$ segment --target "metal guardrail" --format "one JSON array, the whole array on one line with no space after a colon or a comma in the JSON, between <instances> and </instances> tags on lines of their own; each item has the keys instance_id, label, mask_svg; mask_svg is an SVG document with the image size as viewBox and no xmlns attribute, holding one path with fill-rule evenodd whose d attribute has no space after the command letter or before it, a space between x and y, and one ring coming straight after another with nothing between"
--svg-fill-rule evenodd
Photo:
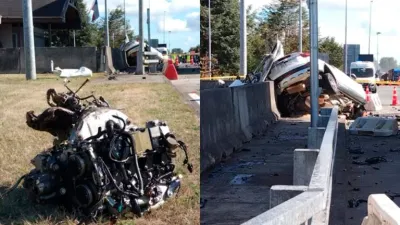
<instances>
[{"instance_id":1,"label":"metal guardrail","mask_svg":"<svg viewBox=\"0 0 400 225\"><path fill-rule=\"evenodd\" d=\"M400 209L393 201L389 199L389 197L384 194L371 194L368 199L368 216L365 217L361 225L400 225Z\"/></svg>"},{"instance_id":2,"label":"metal guardrail","mask_svg":"<svg viewBox=\"0 0 400 225\"><path fill-rule=\"evenodd\" d=\"M329 215L332 184L332 177L334 160L336 148L338 127L338 110L336 107L331 109L322 109L318 123L322 126L317 128L324 132L320 139L320 149L296 149L294 152L294 181L295 185L281 185L271 187L270 198L271 209L257 216L242 224L243 225L272 225L329 224ZM303 179L295 176L304 176ZM306 183L301 186L301 182Z\"/></svg>"}]
</instances>

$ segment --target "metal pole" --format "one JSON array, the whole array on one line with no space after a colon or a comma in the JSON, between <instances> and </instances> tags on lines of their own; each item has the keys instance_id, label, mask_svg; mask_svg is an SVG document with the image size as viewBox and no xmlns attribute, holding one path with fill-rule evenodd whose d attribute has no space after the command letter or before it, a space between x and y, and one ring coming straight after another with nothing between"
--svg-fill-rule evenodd
<instances>
[{"instance_id":1,"label":"metal pole","mask_svg":"<svg viewBox=\"0 0 400 225\"><path fill-rule=\"evenodd\" d=\"M371 35L371 31L372 15L372 6L373 0L371 0L370 5L370 9L369 24L369 35L368 50L368 54L370 54L370 47Z\"/></svg>"},{"instance_id":2,"label":"metal pole","mask_svg":"<svg viewBox=\"0 0 400 225\"><path fill-rule=\"evenodd\" d=\"M150 8L151 7L147 8L147 19L148 35L148 43L150 47L151 45L151 41L150 26ZM158 46L153 46L156 47Z\"/></svg>"},{"instance_id":3,"label":"metal pole","mask_svg":"<svg viewBox=\"0 0 400 225\"><path fill-rule=\"evenodd\" d=\"M247 18L246 13L245 0L241 0L240 3L240 76L245 76L247 73Z\"/></svg>"},{"instance_id":4,"label":"metal pole","mask_svg":"<svg viewBox=\"0 0 400 225\"><path fill-rule=\"evenodd\" d=\"M318 70L318 7L317 0L310 0L310 8L309 12L310 16L310 49L311 57L310 55L311 67L311 123L311 127L316 129L317 125L319 111L318 98L319 91Z\"/></svg>"},{"instance_id":5,"label":"metal pole","mask_svg":"<svg viewBox=\"0 0 400 225\"><path fill-rule=\"evenodd\" d=\"M126 7L125 0L124 1L124 28L125 40L127 36L126 18Z\"/></svg>"},{"instance_id":6,"label":"metal pole","mask_svg":"<svg viewBox=\"0 0 400 225\"><path fill-rule=\"evenodd\" d=\"M166 28L165 21L166 11L164 11L164 45L166 43L165 40L165 34Z\"/></svg>"},{"instance_id":7,"label":"metal pole","mask_svg":"<svg viewBox=\"0 0 400 225\"><path fill-rule=\"evenodd\" d=\"M76 39L75 30L73 30L73 39L74 47L76 47Z\"/></svg>"},{"instance_id":8,"label":"metal pole","mask_svg":"<svg viewBox=\"0 0 400 225\"><path fill-rule=\"evenodd\" d=\"M105 25L106 37L105 44L107 47L110 46L109 41L109 31L108 16L107 1L108 0L105 0Z\"/></svg>"},{"instance_id":9,"label":"metal pole","mask_svg":"<svg viewBox=\"0 0 400 225\"><path fill-rule=\"evenodd\" d=\"M302 52L302 0L299 0L299 52Z\"/></svg>"},{"instance_id":10,"label":"metal pole","mask_svg":"<svg viewBox=\"0 0 400 225\"><path fill-rule=\"evenodd\" d=\"M208 26L209 40L208 52L209 64L209 72L211 78L212 72L212 67L211 69L212 64L211 59L212 59L211 48L211 9L210 0L208 0L208 4L209 8L208 13L208 22L209 28Z\"/></svg>"},{"instance_id":11,"label":"metal pole","mask_svg":"<svg viewBox=\"0 0 400 225\"><path fill-rule=\"evenodd\" d=\"M139 75L143 74L144 73L143 62L143 52L144 48L143 43L143 0L139 0L139 49L137 57L137 63L136 74Z\"/></svg>"},{"instance_id":12,"label":"metal pole","mask_svg":"<svg viewBox=\"0 0 400 225\"><path fill-rule=\"evenodd\" d=\"M35 54L34 34L33 32L34 28L33 23L32 8L32 4L31 0L23 0L23 19L24 39L25 61L26 79L29 80L36 80L36 75Z\"/></svg>"},{"instance_id":13,"label":"metal pole","mask_svg":"<svg viewBox=\"0 0 400 225\"><path fill-rule=\"evenodd\" d=\"M345 3L345 37L344 54L344 73L348 74L348 52L347 35L347 22L348 10L347 12L348 7L347 6L348 0L346 0Z\"/></svg>"},{"instance_id":14,"label":"metal pole","mask_svg":"<svg viewBox=\"0 0 400 225\"><path fill-rule=\"evenodd\" d=\"M377 60L379 66L379 35L382 33L378 32L377 33Z\"/></svg>"}]
</instances>

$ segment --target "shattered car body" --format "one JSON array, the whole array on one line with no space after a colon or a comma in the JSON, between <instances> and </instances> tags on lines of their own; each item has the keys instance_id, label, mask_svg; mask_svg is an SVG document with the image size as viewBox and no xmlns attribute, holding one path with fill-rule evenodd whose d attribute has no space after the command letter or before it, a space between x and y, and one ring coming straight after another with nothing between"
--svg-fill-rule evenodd
<instances>
[{"instance_id":1,"label":"shattered car body","mask_svg":"<svg viewBox=\"0 0 400 225\"><path fill-rule=\"evenodd\" d=\"M75 92L69 89L69 93L58 93L53 89L49 89L47 93L47 100L50 107L41 114L36 116L33 111L29 111L26 116L28 126L36 130L48 132L56 137L54 146L39 154L30 162L35 166L30 172L22 177L10 191L16 187L23 180L23 185L35 202L42 203L55 203L63 206L68 210L78 212L78 219L82 222L94 222L99 215L107 215L114 219L123 213L130 212L140 216L146 212L157 208L170 198L176 195L180 188L182 176L175 173L175 165L173 161L179 149L185 153L184 164L191 173L193 168L188 159L187 148L184 142L177 140L165 122L156 120L148 121L144 127L138 127L132 124L127 115L117 109L112 109L106 100L102 96L98 99L92 95L81 99L77 93L87 81Z\"/></svg>"},{"instance_id":2,"label":"shattered car body","mask_svg":"<svg viewBox=\"0 0 400 225\"><path fill-rule=\"evenodd\" d=\"M274 81L278 108L283 116L291 116L297 114L302 114L310 111L310 54L296 52L284 56L282 44L278 41L270 54L266 55L254 73L249 74L246 81L251 83L268 81ZM319 75L319 86L321 89L319 100L320 106L331 105L337 105L341 111L351 117L356 117L362 114L364 110L363 106L366 102L366 95L362 86L337 68L319 59L318 61Z\"/></svg>"}]
</instances>

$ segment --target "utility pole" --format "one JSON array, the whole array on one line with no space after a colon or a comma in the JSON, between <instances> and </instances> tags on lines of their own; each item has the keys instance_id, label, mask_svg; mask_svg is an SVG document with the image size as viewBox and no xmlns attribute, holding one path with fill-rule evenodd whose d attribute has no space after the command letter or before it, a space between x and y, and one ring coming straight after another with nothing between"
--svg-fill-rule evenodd
<instances>
[{"instance_id":1,"label":"utility pole","mask_svg":"<svg viewBox=\"0 0 400 225\"><path fill-rule=\"evenodd\" d=\"M36 70L35 53L34 34L33 32L34 28L33 24L32 7L32 1L30 0L23 0L23 18L24 40L25 61L26 79L29 80L36 80Z\"/></svg>"},{"instance_id":2,"label":"utility pole","mask_svg":"<svg viewBox=\"0 0 400 225\"><path fill-rule=\"evenodd\" d=\"M240 3L240 76L245 76L247 73L247 18L246 13L245 0L241 0Z\"/></svg>"},{"instance_id":3,"label":"utility pole","mask_svg":"<svg viewBox=\"0 0 400 225\"><path fill-rule=\"evenodd\" d=\"M304 0L299 0L299 52L302 52L302 1Z\"/></svg>"},{"instance_id":4,"label":"utility pole","mask_svg":"<svg viewBox=\"0 0 400 225\"><path fill-rule=\"evenodd\" d=\"M165 40L166 24L165 26L166 20L166 11L164 11L164 45L166 43Z\"/></svg>"},{"instance_id":5,"label":"utility pole","mask_svg":"<svg viewBox=\"0 0 400 225\"><path fill-rule=\"evenodd\" d=\"M75 30L73 30L73 42L75 48L76 46L76 37Z\"/></svg>"},{"instance_id":6,"label":"utility pole","mask_svg":"<svg viewBox=\"0 0 400 225\"><path fill-rule=\"evenodd\" d=\"M109 39L109 31L108 16L107 1L108 0L105 0L105 24L106 36L105 43L106 47L109 47L110 46Z\"/></svg>"},{"instance_id":7,"label":"utility pole","mask_svg":"<svg viewBox=\"0 0 400 225\"><path fill-rule=\"evenodd\" d=\"M172 52L171 44L170 35L171 35L171 31L169 31L169 37L168 35L169 39L168 37L169 41L168 49L171 49Z\"/></svg>"},{"instance_id":8,"label":"utility pole","mask_svg":"<svg viewBox=\"0 0 400 225\"><path fill-rule=\"evenodd\" d=\"M346 0L345 3L345 37L344 54L344 73L348 73L348 52L347 35L347 24L348 8L347 6L348 0Z\"/></svg>"},{"instance_id":9,"label":"utility pole","mask_svg":"<svg viewBox=\"0 0 400 225\"><path fill-rule=\"evenodd\" d=\"M152 46L151 45L151 41L150 26L150 4L148 9L147 7L147 19L148 35L148 42L149 46L154 47ZM158 46L153 46L156 47Z\"/></svg>"},{"instance_id":10,"label":"utility pole","mask_svg":"<svg viewBox=\"0 0 400 225\"><path fill-rule=\"evenodd\" d=\"M372 15L372 6L373 0L371 0L370 3L370 8L369 23L369 35L368 50L368 54L370 54L370 47L371 35L371 31Z\"/></svg>"},{"instance_id":11,"label":"utility pole","mask_svg":"<svg viewBox=\"0 0 400 225\"><path fill-rule=\"evenodd\" d=\"M140 75L144 74L143 61L143 53L144 49L143 42L143 4L143 0L139 0L139 49L137 57L137 64L136 71L136 75Z\"/></svg>"},{"instance_id":12,"label":"utility pole","mask_svg":"<svg viewBox=\"0 0 400 225\"><path fill-rule=\"evenodd\" d=\"M316 131L319 112L318 96L319 94L318 65L318 7L317 0L310 0L309 10L310 24L310 44L311 60L310 58L311 64L311 97L311 129L315 129L315 138L316 136Z\"/></svg>"},{"instance_id":13,"label":"utility pole","mask_svg":"<svg viewBox=\"0 0 400 225\"><path fill-rule=\"evenodd\" d=\"M124 1L124 29L125 39L125 43L129 42L128 41L127 34L126 19L126 7L125 0Z\"/></svg>"},{"instance_id":14,"label":"utility pole","mask_svg":"<svg viewBox=\"0 0 400 225\"><path fill-rule=\"evenodd\" d=\"M212 60L211 47L211 8L210 1L212 0L208 0L208 4L209 8L208 13L208 22L209 28L208 26L209 40L208 52L209 64L209 71L210 77L211 79L212 73L212 65L211 58Z\"/></svg>"},{"instance_id":15,"label":"utility pole","mask_svg":"<svg viewBox=\"0 0 400 225\"><path fill-rule=\"evenodd\" d=\"M376 33L377 37L377 60L379 66L379 36L381 33L382 32L378 32Z\"/></svg>"}]
</instances>

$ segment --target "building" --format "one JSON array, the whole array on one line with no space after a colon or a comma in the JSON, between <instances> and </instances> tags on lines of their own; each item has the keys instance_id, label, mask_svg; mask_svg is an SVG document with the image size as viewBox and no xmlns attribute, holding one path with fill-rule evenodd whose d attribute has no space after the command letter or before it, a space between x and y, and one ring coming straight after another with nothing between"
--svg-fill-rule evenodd
<instances>
[{"instance_id":1,"label":"building","mask_svg":"<svg viewBox=\"0 0 400 225\"><path fill-rule=\"evenodd\" d=\"M359 61L358 60L358 58L360 54L360 45L358 44L348 44L347 47L347 70L349 70L344 72L347 74L351 73L350 72L350 68L351 62Z\"/></svg>"},{"instance_id":2,"label":"building","mask_svg":"<svg viewBox=\"0 0 400 225\"><path fill-rule=\"evenodd\" d=\"M34 30L35 47L49 47L52 40L52 30L57 30L61 29L66 30L74 30L81 29L81 20L78 9L76 7L76 0L33 0L32 3ZM10 48L23 47L24 38L23 33L23 12L22 1L18 0L0 0L0 48Z\"/></svg>"}]
</instances>

